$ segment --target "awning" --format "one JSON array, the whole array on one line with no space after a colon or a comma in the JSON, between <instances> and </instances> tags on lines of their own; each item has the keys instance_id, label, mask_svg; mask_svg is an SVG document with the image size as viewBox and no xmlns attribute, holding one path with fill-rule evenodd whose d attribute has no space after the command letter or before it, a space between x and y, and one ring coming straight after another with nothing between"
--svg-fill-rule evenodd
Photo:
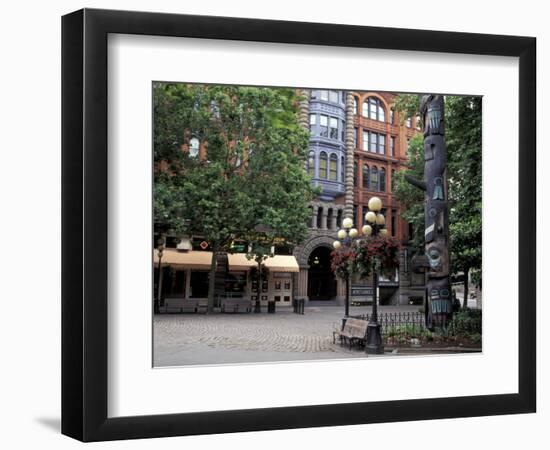
<instances>
[{"instance_id":1,"label":"awning","mask_svg":"<svg viewBox=\"0 0 550 450\"><path fill-rule=\"evenodd\" d=\"M238 253L233 254L228 254L228 261L230 270L241 271L246 271L252 267L256 267L256 262L252 259L250 260L246 258L246 254Z\"/></svg>"},{"instance_id":2,"label":"awning","mask_svg":"<svg viewBox=\"0 0 550 450\"><path fill-rule=\"evenodd\" d=\"M269 270L276 272L299 272L299 267L297 261L295 257L291 255L276 255L273 257L267 259L264 263Z\"/></svg>"},{"instance_id":3,"label":"awning","mask_svg":"<svg viewBox=\"0 0 550 450\"><path fill-rule=\"evenodd\" d=\"M291 255L277 255L268 258L264 261L264 265L270 270L276 272L299 272L299 267L296 258ZM238 253L234 254L228 254L229 270L247 270L252 267L256 267L257 263L252 259L247 259L245 254Z\"/></svg>"},{"instance_id":4,"label":"awning","mask_svg":"<svg viewBox=\"0 0 550 450\"><path fill-rule=\"evenodd\" d=\"M203 270L209 270L211 265L212 252L200 251L190 251L184 252L173 249L164 249L162 257L162 264L177 266L188 269ZM158 266L158 252L155 248L154 253L154 264Z\"/></svg>"},{"instance_id":5,"label":"awning","mask_svg":"<svg viewBox=\"0 0 550 450\"><path fill-rule=\"evenodd\" d=\"M212 252L200 251L190 251L184 252L173 249L165 249L162 258L162 264L177 266L182 268L200 270L209 270L211 265ZM270 270L274 272L299 272L299 267L295 257L291 255L277 255L270 257L264 261L264 265ZM240 253L228 254L229 270L236 271L245 271L256 266L256 262L252 259L250 260L246 258L246 254ZM156 249L154 251L154 264L158 266L158 253Z\"/></svg>"}]
</instances>

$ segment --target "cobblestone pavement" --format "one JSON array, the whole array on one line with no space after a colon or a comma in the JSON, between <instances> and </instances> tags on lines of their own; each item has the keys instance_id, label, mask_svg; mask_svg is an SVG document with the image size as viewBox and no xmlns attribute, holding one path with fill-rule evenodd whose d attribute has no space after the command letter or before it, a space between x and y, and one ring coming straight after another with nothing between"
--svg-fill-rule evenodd
<instances>
[{"instance_id":1,"label":"cobblestone pavement","mask_svg":"<svg viewBox=\"0 0 550 450\"><path fill-rule=\"evenodd\" d=\"M338 342L333 344L332 332L341 322L344 307L325 306L321 307L305 307L305 315L297 315L287 308L278 310L275 314L268 314L264 311L260 314L162 314L154 316L154 366L162 366L280 361L365 357L364 352L356 348L351 350L346 346L341 346ZM380 307L381 311L417 311L419 307L408 307ZM370 307L351 307L350 314L361 314L370 311Z\"/></svg>"}]
</instances>

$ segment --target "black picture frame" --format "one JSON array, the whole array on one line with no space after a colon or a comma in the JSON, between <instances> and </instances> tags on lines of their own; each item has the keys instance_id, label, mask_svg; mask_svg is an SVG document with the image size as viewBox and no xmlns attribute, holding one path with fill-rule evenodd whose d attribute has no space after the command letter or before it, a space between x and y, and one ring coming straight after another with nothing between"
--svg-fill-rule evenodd
<instances>
[{"instance_id":1,"label":"black picture frame","mask_svg":"<svg viewBox=\"0 0 550 450\"><path fill-rule=\"evenodd\" d=\"M62 17L62 433L83 441L93 441L343 425L536 412L536 54L536 38L528 37L447 32L234 18L84 9ZM493 395L302 406L111 418L107 418L107 253L107 38L109 33L232 40L487 55L519 57L519 212L522 222L519 238L519 321L519 393Z\"/></svg>"}]
</instances>

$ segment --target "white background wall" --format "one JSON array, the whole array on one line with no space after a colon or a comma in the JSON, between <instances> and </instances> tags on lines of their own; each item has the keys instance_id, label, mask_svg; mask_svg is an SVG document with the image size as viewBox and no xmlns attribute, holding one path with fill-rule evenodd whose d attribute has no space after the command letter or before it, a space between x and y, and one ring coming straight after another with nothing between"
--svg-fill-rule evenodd
<instances>
[{"instance_id":1,"label":"white background wall","mask_svg":"<svg viewBox=\"0 0 550 450\"><path fill-rule=\"evenodd\" d=\"M0 295L1 303L0 339L2 363L0 374L0 445L4 448L72 448L82 445L59 434L60 398L60 16L84 6L88 7L312 21L536 36L538 40L538 69L539 231L548 223L548 206L543 211L543 197L548 195L549 182L542 179L543 168L550 168L550 155L542 153L544 124L543 103L549 105L550 35L544 3L529 0L492 2L462 0L449 6L439 1L354 2L350 0L303 2L279 0L275 2L210 0L206 2L124 0L100 1L90 0L86 3L65 1L45 2L30 1L4 2L0 18L1 48L0 93L0 171L1 218ZM539 298L538 335L539 412L535 415L509 416L249 433L96 444L100 448L148 448L154 445L158 448L188 448L261 449L312 447L326 449L338 447L419 448L442 447L448 449L481 448L546 448L550 440L546 429L550 416L550 400L548 384L550 358L543 345L550 340L550 328L542 329L543 317L550 315L550 308ZM538 272L540 280L549 269L540 254L550 250L547 234L539 233ZM508 225L514 233L516 205L510 205L512 220Z\"/></svg>"}]
</instances>

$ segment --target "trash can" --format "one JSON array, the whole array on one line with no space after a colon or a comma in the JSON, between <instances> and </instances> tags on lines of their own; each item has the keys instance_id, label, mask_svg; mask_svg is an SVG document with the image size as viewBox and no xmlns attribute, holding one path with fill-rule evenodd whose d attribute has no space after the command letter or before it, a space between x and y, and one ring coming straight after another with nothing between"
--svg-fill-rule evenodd
<instances>
[{"instance_id":1,"label":"trash can","mask_svg":"<svg viewBox=\"0 0 550 450\"><path fill-rule=\"evenodd\" d=\"M294 312L294 313L299 314L304 314L304 310L305 298L301 297L297 297L293 300Z\"/></svg>"},{"instance_id":2,"label":"trash can","mask_svg":"<svg viewBox=\"0 0 550 450\"><path fill-rule=\"evenodd\" d=\"M276 308L275 305L275 301L268 301L268 313L275 313Z\"/></svg>"}]
</instances>

